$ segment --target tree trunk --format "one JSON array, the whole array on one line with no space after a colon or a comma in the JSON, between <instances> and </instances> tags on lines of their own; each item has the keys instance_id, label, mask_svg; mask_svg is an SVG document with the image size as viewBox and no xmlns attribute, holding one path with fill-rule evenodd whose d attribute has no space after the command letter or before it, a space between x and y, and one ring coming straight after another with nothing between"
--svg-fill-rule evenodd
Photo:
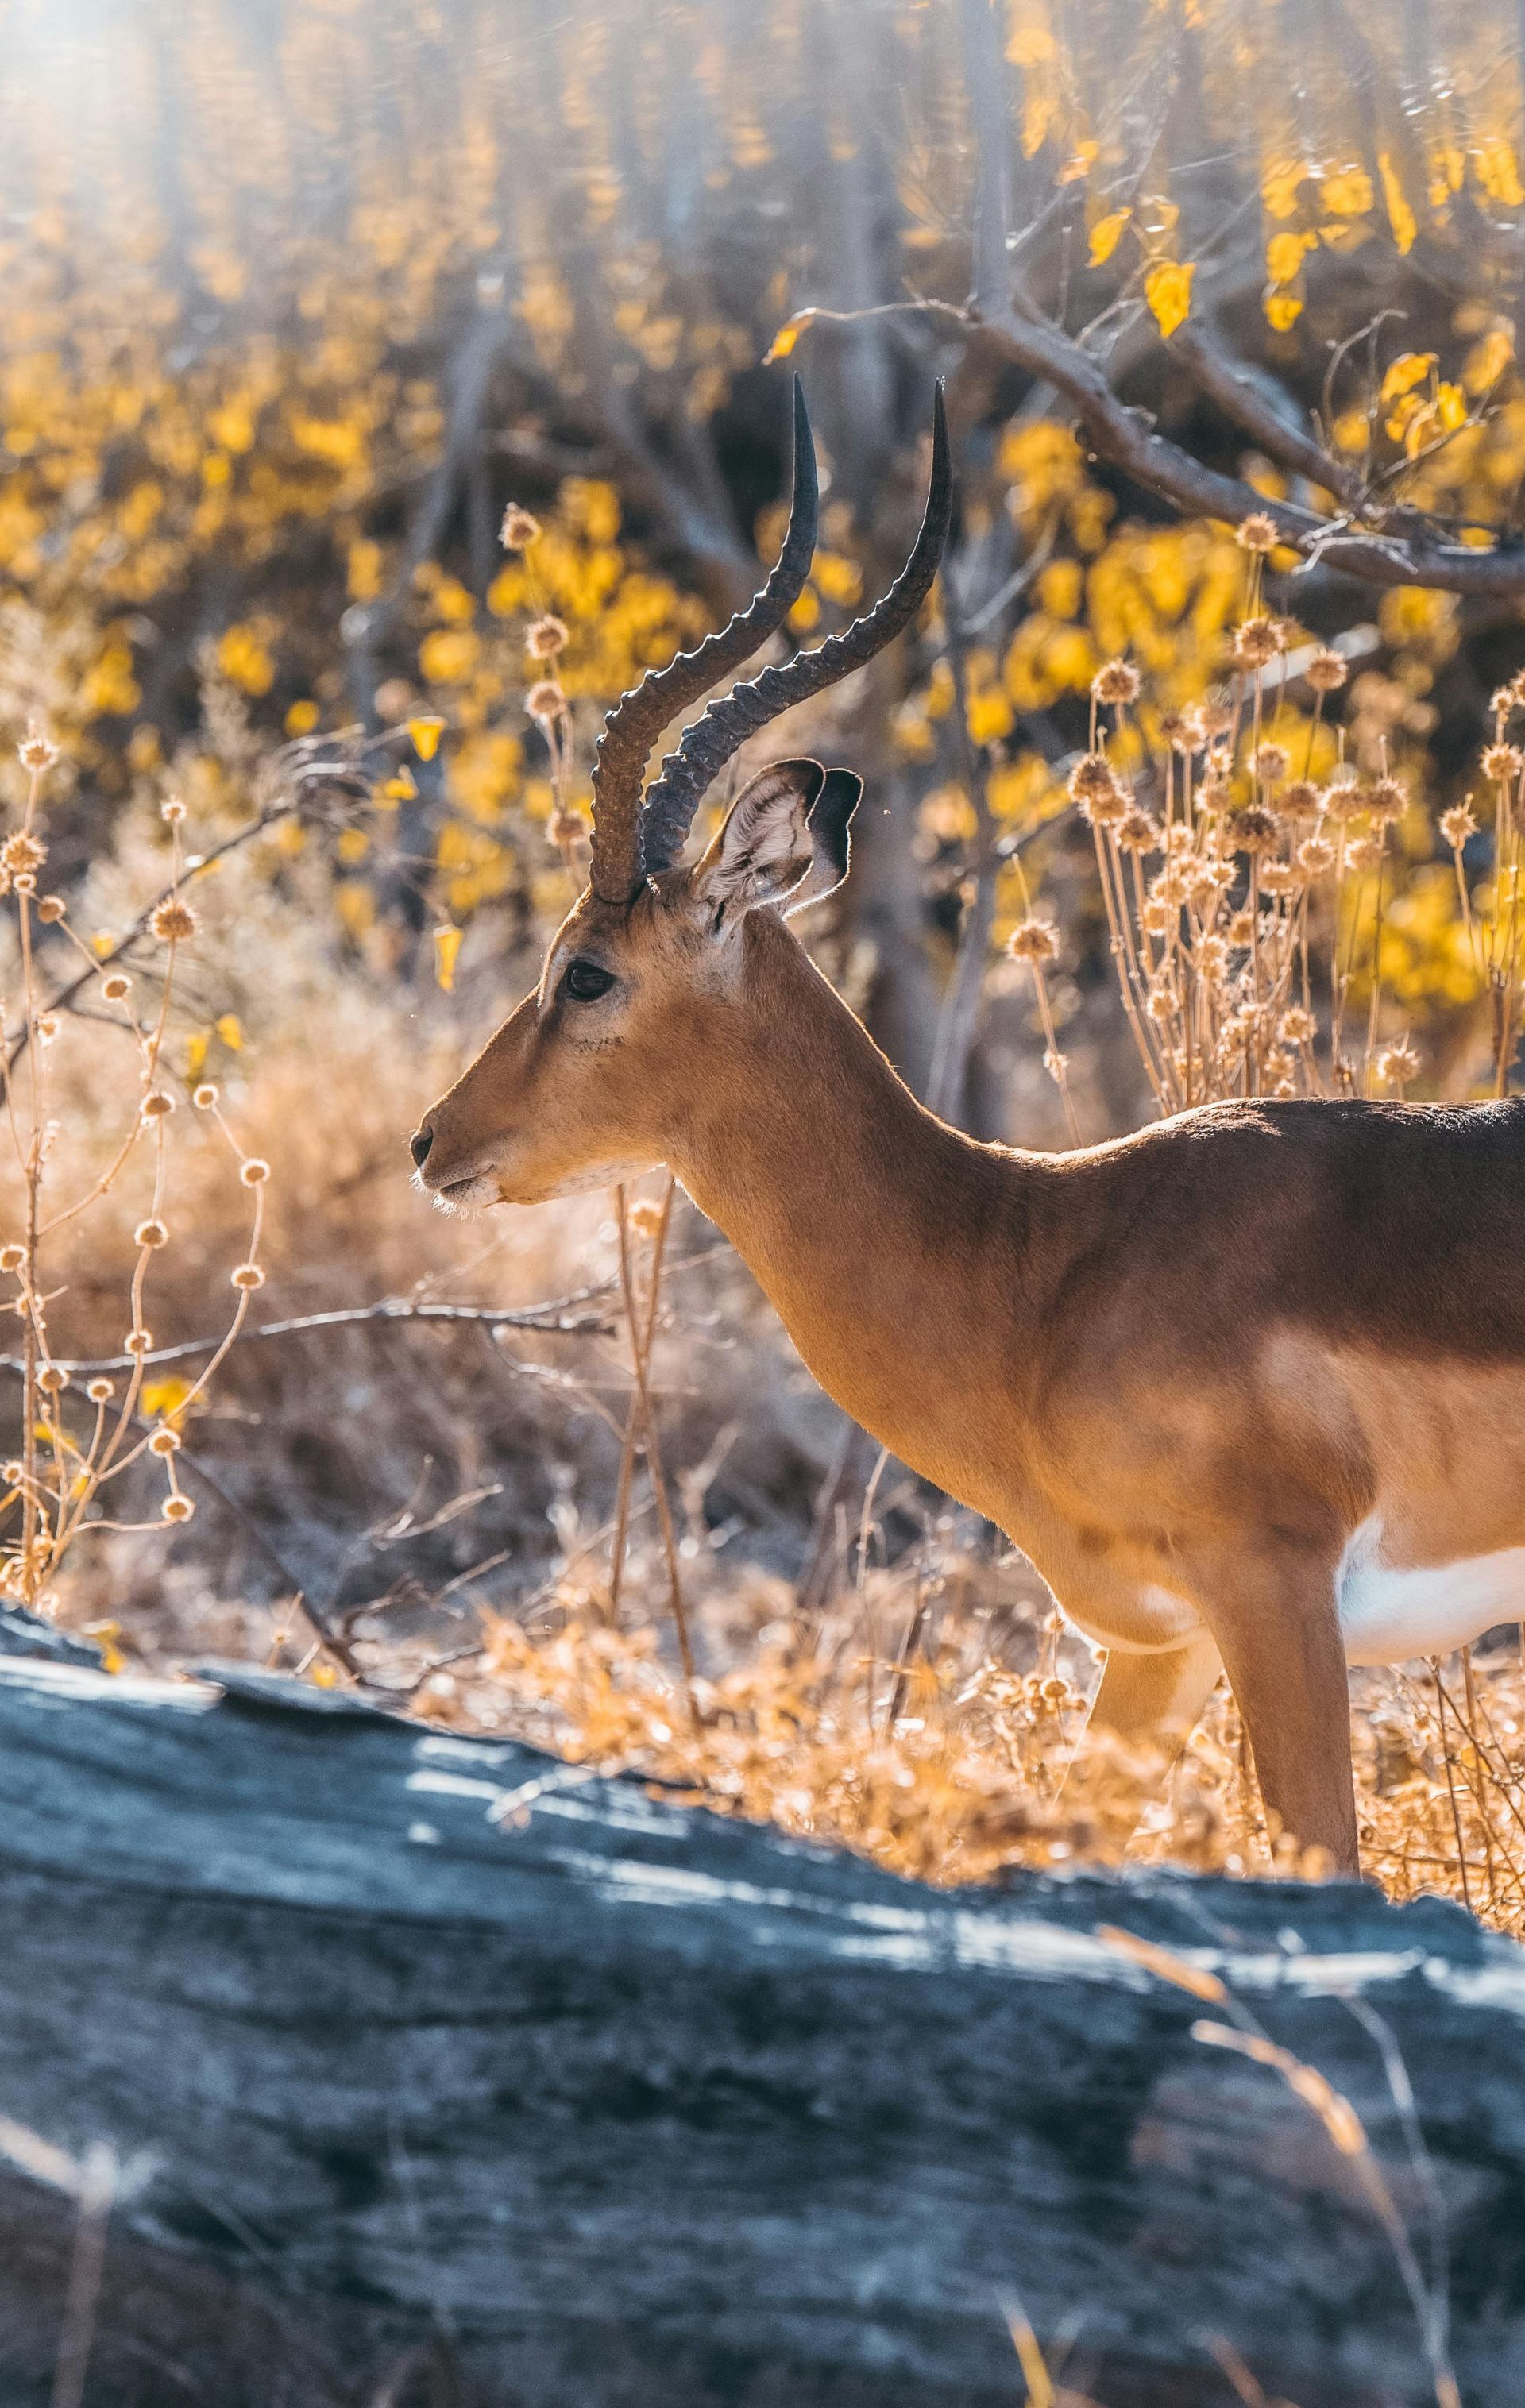
<instances>
[{"instance_id":1,"label":"tree trunk","mask_svg":"<svg viewBox=\"0 0 1525 2408\"><path fill-rule=\"evenodd\" d=\"M1187 1952L1356 2101L1425 2264L1428 2212L1372 2036L1347 2000L1375 2008L1403 2051L1446 2214L1455 2354L1467 2408L1518 2408L1525 2362L1525 1960L1446 1903L1390 1908L1374 1892L1169 1877L1016 1879L1003 1891L941 1893L505 1743L468 1742L266 1675L169 1685L11 1657L0 1664L0 2303L7 2408L43 2408L56 2358L76 2212L43 2149L152 2154L152 2172L123 2176L109 2222L86 2408L1008 2408L1022 2393L1004 2312L1017 2301L1042 2334L1081 2327L1066 2381L1109 2408L1228 2401L1201 2336L1226 2337L1267 2388L1309 2408L1388 2408L1434 2400L1415 2316L1352 2160L1274 2071L1191 2038L1192 2018L1224 2012L1159 1982L1096 1934L1108 1922Z\"/></svg>"}]
</instances>

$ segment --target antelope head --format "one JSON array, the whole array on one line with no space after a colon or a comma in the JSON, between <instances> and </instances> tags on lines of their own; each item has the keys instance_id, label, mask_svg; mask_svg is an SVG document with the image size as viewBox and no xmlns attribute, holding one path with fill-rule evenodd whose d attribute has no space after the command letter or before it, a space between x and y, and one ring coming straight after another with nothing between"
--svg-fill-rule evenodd
<instances>
[{"instance_id":1,"label":"antelope head","mask_svg":"<svg viewBox=\"0 0 1525 2408\"><path fill-rule=\"evenodd\" d=\"M936 399L930 484L921 529L906 566L884 598L845 631L783 666L770 666L709 706L646 788L646 764L661 729L722 678L738 670L780 627L805 583L815 544L817 466L801 390L795 381L793 502L786 535L775 568L750 606L722 629L624 695L609 716L596 751L590 882L551 942L540 980L455 1084L424 1116L410 1143L421 1183L448 1210L540 1201L622 1181L669 1158L698 1093L725 1071L727 1019L767 1009L766 983L747 975L757 919L793 911L837 887L848 869L848 824L862 788L856 776L801 759L776 762L747 783L703 855L689 867L680 860L695 814L712 781L743 742L797 702L819 693L879 652L911 620L934 580L950 521L952 476L941 387Z\"/></svg>"}]
</instances>

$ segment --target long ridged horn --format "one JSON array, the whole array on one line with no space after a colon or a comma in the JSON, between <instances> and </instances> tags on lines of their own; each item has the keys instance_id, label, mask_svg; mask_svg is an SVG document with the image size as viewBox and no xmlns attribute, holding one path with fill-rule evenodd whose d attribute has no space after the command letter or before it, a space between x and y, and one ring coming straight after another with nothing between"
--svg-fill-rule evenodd
<instances>
[{"instance_id":1,"label":"long ridged horn","mask_svg":"<svg viewBox=\"0 0 1525 2408\"><path fill-rule=\"evenodd\" d=\"M645 867L654 872L670 868L680 855L700 799L721 768L747 738L793 704L821 692L881 652L910 622L934 581L948 532L952 504L952 470L942 381L935 393L930 480L925 512L915 545L900 575L881 601L844 631L783 666L770 666L712 705L685 734L676 752L668 756L647 795L642 822Z\"/></svg>"},{"instance_id":2,"label":"long ridged horn","mask_svg":"<svg viewBox=\"0 0 1525 2408\"><path fill-rule=\"evenodd\" d=\"M813 441L800 380L793 383L793 493L788 528L774 569L750 606L719 630L624 695L609 716L597 747L593 776L592 889L601 900L624 905L633 897L645 877L641 791L648 757L664 725L723 677L735 671L777 630L803 589L816 543L818 484Z\"/></svg>"}]
</instances>

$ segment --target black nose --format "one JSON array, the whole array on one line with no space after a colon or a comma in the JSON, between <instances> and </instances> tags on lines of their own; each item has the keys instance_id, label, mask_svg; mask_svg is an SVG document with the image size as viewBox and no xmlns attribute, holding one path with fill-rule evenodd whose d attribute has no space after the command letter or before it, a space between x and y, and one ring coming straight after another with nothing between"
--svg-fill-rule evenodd
<instances>
[{"instance_id":1,"label":"black nose","mask_svg":"<svg viewBox=\"0 0 1525 2408\"><path fill-rule=\"evenodd\" d=\"M432 1146L434 1131L424 1123L415 1133L410 1140L410 1152L416 1168L422 1170Z\"/></svg>"}]
</instances>

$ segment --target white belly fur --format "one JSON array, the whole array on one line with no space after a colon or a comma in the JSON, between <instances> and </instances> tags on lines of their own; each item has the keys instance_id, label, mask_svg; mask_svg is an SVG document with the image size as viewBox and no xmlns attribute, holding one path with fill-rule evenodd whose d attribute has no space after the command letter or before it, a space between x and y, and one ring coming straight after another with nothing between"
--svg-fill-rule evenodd
<instances>
[{"instance_id":1,"label":"white belly fur","mask_svg":"<svg viewBox=\"0 0 1525 2408\"><path fill-rule=\"evenodd\" d=\"M1446 1652L1468 1642L1491 1626L1518 1619L1525 1613L1525 1546L1442 1565L1396 1567L1381 1561L1381 1524L1374 1516L1355 1532L1346 1548L1338 1573L1338 1608L1347 1663L1378 1666Z\"/></svg>"}]
</instances>

